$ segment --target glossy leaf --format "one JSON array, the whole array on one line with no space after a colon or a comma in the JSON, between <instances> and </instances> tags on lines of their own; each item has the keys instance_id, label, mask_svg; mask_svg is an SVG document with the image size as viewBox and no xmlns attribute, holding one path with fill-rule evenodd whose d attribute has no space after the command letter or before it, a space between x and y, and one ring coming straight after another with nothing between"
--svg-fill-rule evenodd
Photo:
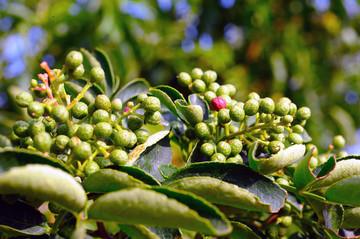
<instances>
[{"instance_id":1,"label":"glossy leaf","mask_svg":"<svg viewBox=\"0 0 360 239\"><path fill-rule=\"evenodd\" d=\"M208 119L210 113L210 109L208 103L197 94L190 94L188 98L190 104L193 105L198 105L202 108L203 114L203 119L204 121Z\"/></svg>"},{"instance_id":2,"label":"glossy leaf","mask_svg":"<svg viewBox=\"0 0 360 239\"><path fill-rule=\"evenodd\" d=\"M175 89L169 86L159 86L151 88L150 87L149 91L160 100L162 104L168 108L172 113L178 117L180 117L177 109L174 103L175 100L180 99L185 100L181 93L179 92Z\"/></svg>"},{"instance_id":3,"label":"glossy leaf","mask_svg":"<svg viewBox=\"0 0 360 239\"><path fill-rule=\"evenodd\" d=\"M180 239L181 237L180 231L179 229L167 228L152 227L148 227L146 228L155 234L161 239L172 239L176 238Z\"/></svg>"},{"instance_id":4,"label":"glossy leaf","mask_svg":"<svg viewBox=\"0 0 360 239\"><path fill-rule=\"evenodd\" d=\"M353 176L340 181L339 181L331 185L326 191L325 196L328 201L334 202L347 205L358 207L360 206L360 191L356 189L360 188L360 176Z\"/></svg>"},{"instance_id":5,"label":"glossy leaf","mask_svg":"<svg viewBox=\"0 0 360 239\"><path fill-rule=\"evenodd\" d=\"M336 161L334 157L332 157L324 164L323 169L320 170L318 174L315 174L312 169L311 171L310 164L310 160L313 154L314 148L313 149L306 153L306 154L301 160L296 167L294 172L293 179L295 185L298 190L302 190L318 180L320 180L329 176L334 169L336 164Z\"/></svg>"},{"instance_id":6,"label":"glossy leaf","mask_svg":"<svg viewBox=\"0 0 360 239\"><path fill-rule=\"evenodd\" d=\"M184 121L186 124L190 124L188 120L187 121L186 112L186 108L188 107L188 103L185 101L187 100L179 99L175 101L174 102L176 107L178 111L180 119Z\"/></svg>"},{"instance_id":7,"label":"glossy leaf","mask_svg":"<svg viewBox=\"0 0 360 239\"><path fill-rule=\"evenodd\" d=\"M360 207L357 207L353 208L345 209L344 214L344 218L343 222L342 227L347 228L360 228Z\"/></svg>"},{"instance_id":8,"label":"glossy leaf","mask_svg":"<svg viewBox=\"0 0 360 239\"><path fill-rule=\"evenodd\" d=\"M25 149L7 148L0 150L0 173L4 172L14 167L19 166L23 166L27 164L42 164L49 165L54 167L59 168L67 172L72 172L72 170L64 163L61 160L55 159L51 157L45 156L41 153Z\"/></svg>"},{"instance_id":9,"label":"glossy leaf","mask_svg":"<svg viewBox=\"0 0 360 239\"><path fill-rule=\"evenodd\" d=\"M20 236L31 236L42 235L50 231L46 224L46 217L33 207L23 202L19 201L9 204L4 201L0 198L0 234L3 233L9 237Z\"/></svg>"},{"instance_id":10,"label":"glossy leaf","mask_svg":"<svg viewBox=\"0 0 360 239\"><path fill-rule=\"evenodd\" d=\"M72 234L70 238L71 239L75 239L86 238L86 228L84 222L79 219L78 219L76 224L75 229Z\"/></svg>"},{"instance_id":11,"label":"glossy leaf","mask_svg":"<svg viewBox=\"0 0 360 239\"><path fill-rule=\"evenodd\" d=\"M119 226L129 237L139 239L159 239L161 238L151 231L146 227L142 225L132 225L120 224Z\"/></svg>"},{"instance_id":12,"label":"glossy leaf","mask_svg":"<svg viewBox=\"0 0 360 239\"><path fill-rule=\"evenodd\" d=\"M323 209L323 214L325 221L325 227L334 231L338 233L338 232L342 225L344 217L344 209L342 205L340 205L326 204L324 210Z\"/></svg>"},{"instance_id":13,"label":"glossy leaf","mask_svg":"<svg viewBox=\"0 0 360 239\"><path fill-rule=\"evenodd\" d=\"M271 156L270 158L256 158L256 153L258 145L259 145L257 141L249 148L249 166L255 170L263 174L270 174L279 170L285 167L293 164L299 160L304 155L306 150L305 145L294 145L282 150L276 154Z\"/></svg>"},{"instance_id":14,"label":"glossy leaf","mask_svg":"<svg viewBox=\"0 0 360 239\"><path fill-rule=\"evenodd\" d=\"M119 171L124 172L133 177L139 180L148 185L157 186L161 185L160 184L155 178L143 170L137 167L127 166L112 166L108 167Z\"/></svg>"},{"instance_id":15,"label":"glossy leaf","mask_svg":"<svg viewBox=\"0 0 360 239\"><path fill-rule=\"evenodd\" d=\"M87 198L84 190L80 184L69 174L59 169L47 165L33 164L19 167L15 167L4 173L0 174L0 190L1 194L22 194L22 195L35 197L45 201L52 201L71 211L78 212L84 208Z\"/></svg>"},{"instance_id":16,"label":"glossy leaf","mask_svg":"<svg viewBox=\"0 0 360 239\"><path fill-rule=\"evenodd\" d=\"M165 179L169 177L172 174L178 171L180 169L177 166L169 164L162 164L164 165L160 165L159 170L161 174Z\"/></svg>"},{"instance_id":17,"label":"glossy leaf","mask_svg":"<svg viewBox=\"0 0 360 239\"><path fill-rule=\"evenodd\" d=\"M141 224L158 227L179 228L184 228L190 230L194 230L214 235L222 235L231 232L231 227L226 220L218 212L209 210L216 210L212 206L199 198L182 193L168 190L162 190L173 193L172 197L163 193L147 189L135 188L133 189L124 189L116 192L108 193L98 198L90 207L88 211L88 215L90 219L109 221L115 221L122 224ZM182 198L187 203L179 202L176 197ZM201 215L204 211L205 215Z\"/></svg>"},{"instance_id":18,"label":"glossy leaf","mask_svg":"<svg viewBox=\"0 0 360 239\"><path fill-rule=\"evenodd\" d=\"M259 239L262 238L255 233L247 226L245 224L238 222L232 222L233 230L228 236L229 238L236 239Z\"/></svg>"},{"instance_id":19,"label":"glossy leaf","mask_svg":"<svg viewBox=\"0 0 360 239\"><path fill-rule=\"evenodd\" d=\"M92 174L88 176L86 180L83 185L86 191L91 192L103 193L115 191L125 188L132 187L146 187L146 185L141 181L131 176L126 173L111 169L102 169L104 170L99 170Z\"/></svg>"},{"instance_id":20,"label":"glossy leaf","mask_svg":"<svg viewBox=\"0 0 360 239\"><path fill-rule=\"evenodd\" d=\"M147 93L150 86L148 82L144 79L141 78L137 78L129 82L124 86L120 89L120 91L116 94L116 98L120 98L123 103L127 102L130 99L142 93Z\"/></svg>"},{"instance_id":21,"label":"glossy leaf","mask_svg":"<svg viewBox=\"0 0 360 239\"><path fill-rule=\"evenodd\" d=\"M105 91L109 97L113 92L113 89L116 90L116 81L113 70L111 62L109 57L105 51L99 48L95 48L95 50L94 54L97 60L100 62L101 66L105 73L105 80L106 86ZM120 83L120 82L118 83L119 85Z\"/></svg>"},{"instance_id":22,"label":"glossy leaf","mask_svg":"<svg viewBox=\"0 0 360 239\"><path fill-rule=\"evenodd\" d=\"M244 165L231 163L204 162L202 163L194 163L181 169L170 177L164 182L164 185L168 185L172 182L183 178L200 176L217 178L223 181L237 186L248 191L259 198L260 202L270 205L267 211L276 212L282 208L287 194L287 192L268 178L256 172L250 168Z\"/></svg>"},{"instance_id":23,"label":"glossy leaf","mask_svg":"<svg viewBox=\"0 0 360 239\"><path fill-rule=\"evenodd\" d=\"M202 197L211 203L230 206L237 208L245 209L251 211L259 211L270 212L270 204L262 203L259 198L247 190L237 186L237 185L225 182L219 179L208 177L200 176L202 177L188 177L178 180L174 181L166 186L182 190L191 192L197 195Z\"/></svg>"}]
</instances>

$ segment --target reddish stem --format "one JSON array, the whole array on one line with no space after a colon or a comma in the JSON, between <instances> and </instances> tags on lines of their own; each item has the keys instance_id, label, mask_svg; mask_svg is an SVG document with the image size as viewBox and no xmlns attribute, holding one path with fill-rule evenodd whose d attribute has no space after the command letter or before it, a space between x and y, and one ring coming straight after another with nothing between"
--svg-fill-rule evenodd
<instances>
[{"instance_id":1,"label":"reddish stem","mask_svg":"<svg viewBox=\"0 0 360 239\"><path fill-rule=\"evenodd\" d=\"M45 70L47 73L50 79L50 83L51 83L54 77L53 72L48 65L48 63L44 61L45 62L43 62L40 64L41 68Z\"/></svg>"}]
</instances>

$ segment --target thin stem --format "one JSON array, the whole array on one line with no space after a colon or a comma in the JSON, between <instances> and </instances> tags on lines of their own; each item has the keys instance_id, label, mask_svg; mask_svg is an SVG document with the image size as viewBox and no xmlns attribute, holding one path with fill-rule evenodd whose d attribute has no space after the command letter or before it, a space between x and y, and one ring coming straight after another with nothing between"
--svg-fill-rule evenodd
<instances>
[{"instance_id":1,"label":"thin stem","mask_svg":"<svg viewBox=\"0 0 360 239\"><path fill-rule=\"evenodd\" d=\"M51 229L51 233L52 235L56 234L57 230L61 223L64 219L67 214L67 212L68 211L64 210L63 211L62 210L56 219Z\"/></svg>"},{"instance_id":2,"label":"thin stem","mask_svg":"<svg viewBox=\"0 0 360 239\"><path fill-rule=\"evenodd\" d=\"M225 129L225 136L229 136L230 132L230 124L228 123L224 125Z\"/></svg>"},{"instance_id":3,"label":"thin stem","mask_svg":"<svg viewBox=\"0 0 360 239\"><path fill-rule=\"evenodd\" d=\"M90 82L87 82L87 83L80 93L77 96L66 108L68 109L66 110L71 110L71 108L77 104L84 96L86 92L89 88L93 86L94 85Z\"/></svg>"},{"instance_id":4,"label":"thin stem","mask_svg":"<svg viewBox=\"0 0 360 239\"><path fill-rule=\"evenodd\" d=\"M115 121L111 123L116 126L117 125L121 122L121 120L125 118L131 114L132 114L138 109L141 107L141 104L138 104L132 108L126 112L125 112Z\"/></svg>"}]
</instances>

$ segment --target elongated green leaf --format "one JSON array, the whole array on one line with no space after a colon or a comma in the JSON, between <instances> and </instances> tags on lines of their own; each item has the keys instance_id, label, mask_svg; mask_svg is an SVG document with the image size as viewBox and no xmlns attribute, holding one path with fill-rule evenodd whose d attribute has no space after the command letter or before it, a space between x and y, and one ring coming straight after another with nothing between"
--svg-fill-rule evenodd
<instances>
[{"instance_id":1,"label":"elongated green leaf","mask_svg":"<svg viewBox=\"0 0 360 239\"><path fill-rule=\"evenodd\" d=\"M71 95L71 96L75 98L82 90L84 88L79 85L72 82L65 82L64 85L66 92ZM88 91L87 91L82 99L82 101L83 101L87 104L93 103L95 99L93 95ZM102 93L104 92L99 91Z\"/></svg>"},{"instance_id":2,"label":"elongated green leaf","mask_svg":"<svg viewBox=\"0 0 360 239\"><path fill-rule=\"evenodd\" d=\"M295 145L291 146L286 149L281 151L269 158L256 158L255 154L258 146L258 142L256 142L250 147L249 154L249 163L250 167L259 172L263 174L268 174L273 173L287 166L291 165L296 162L304 156L306 150L305 145Z\"/></svg>"},{"instance_id":3,"label":"elongated green leaf","mask_svg":"<svg viewBox=\"0 0 360 239\"><path fill-rule=\"evenodd\" d=\"M92 192L103 193L115 191L125 188L132 187L147 187L144 183L137 179L131 176L126 173L111 169L104 169L96 172L88 176L86 180L83 185L86 191Z\"/></svg>"},{"instance_id":4,"label":"elongated green leaf","mask_svg":"<svg viewBox=\"0 0 360 239\"><path fill-rule=\"evenodd\" d=\"M350 159L346 160L343 160L337 163L335 168L330 175L319 180L313 184L311 190L315 190L321 188L327 187L335 183L347 178L360 175L360 160L354 159Z\"/></svg>"},{"instance_id":5,"label":"elongated green leaf","mask_svg":"<svg viewBox=\"0 0 360 239\"><path fill-rule=\"evenodd\" d=\"M181 100L177 100L176 99L175 104L180 114L181 119L182 119L189 124L193 126L200 122L202 122L204 119L204 113L201 106L197 105L190 105L185 102L187 101Z\"/></svg>"},{"instance_id":6,"label":"elongated green leaf","mask_svg":"<svg viewBox=\"0 0 360 239\"><path fill-rule=\"evenodd\" d=\"M132 238L141 239L159 239L161 238L152 232L146 227L142 225L130 225L120 224L119 226L126 234Z\"/></svg>"},{"instance_id":7,"label":"elongated green leaf","mask_svg":"<svg viewBox=\"0 0 360 239\"><path fill-rule=\"evenodd\" d=\"M201 216L198 212L187 205L180 202L162 193L147 189L136 188L132 189L124 189L116 192L108 193L98 198L90 207L88 211L88 215L90 219L109 221L115 221L122 224L141 224L158 227L179 228L184 228L190 230L194 230L214 235L223 235L230 232L231 228L226 219L222 220L221 215L217 214L219 218L216 225L212 225L212 221L216 218L206 218ZM190 198L188 204L194 204L200 207L211 215L210 204L206 205L204 201L195 196ZM171 191L179 197L188 197L188 194L183 194Z\"/></svg>"},{"instance_id":8,"label":"elongated green leaf","mask_svg":"<svg viewBox=\"0 0 360 239\"><path fill-rule=\"evenodd\" d=\"M79 219L78 219L76 223L75 229L72 234L70 238L71 239L75 239L86 238L86 228L84 222Z\"/></svg>"},{"instance_id":9,"label":"elongated green leaf","mask_svg":"<svg viewBox=\"0 0 360 239\"><path fill-rule=\"evenodd\" d=\"M101 66L105 73L105 81L106 85L105 92L106 92L109 97L112 92L113 94L113 89L116 89L116 81L113 70L112 66L111 61L106 52L103 50L99 48L95 48L95 52L94 52L96 59L100 62Z\"/></svg>"},{"instance_id":10,"label":"elongated green leaf","mask_svg":"<svg viewBox=\"0 0 360 239\"><path fill-rule=\"evenodd\" d=\"M117 93L116 98L120 98L123 103L127 102L130 99L136 96L141 93L147 93L150 86L148 82L145 79L139 78L131 81L121 88L119 92Z\"/></svg>"},{"instance_id":11,"label":"elongated green leaf","mask_svg":"<svg viewBox=\"0 0 360 239\"><path fill-rule=\"evenodd\" d=\"M247 166L233 163L204 162L202 163L194 163L181 169L169 177L163 184L167 185L174 181L187 177L194 177L199 176L212 177L237 186L248 191L258 197L261 202L269 205L269 209L266 211L276 212L282 208L287 194L287 192L268 178L256 172Z\"/></svg>"},{"instance_id":12,"label":"elongated green leaf","mask_svg":"<svg viewBox=\"0 0 360 239\"><path fill-rule=\"evenodd\" d=\"M216 178L201 176L203 177L188 177L178 180L174 181L166 186L181 190L188 191L202 197L212 203L217 204L231 206L237 208L245 209L251 211L261 211L270 212L270 204L266 204L261 202L258 197L248 191L248 190L241 188L234 184L228 183Z\"/></svg>"},{"instance_id":13,"label":"elongated green leaf","mask_svg":"<svg viewBox=\"0 0 360 239\"><path fill-rule=\"evenodd\" d=\"M172 113L178 117L180 117L180 116L176 107L174 103L175 100L180 99L185 100L181 93L180 93L175 89L169 86L156 86L158 87L150 88L149 91L160 100L162 104L166 106Z\"/></svg>"},{"instance_id":14,"label":"elongated green leaf","mask_svg":"<svg viewBox=\"0 0 360 239\"><path fill-rule=\"evenodd\" d=\"M33 207L23 202L17 201L14 203L9 204L5 202L0 198L0 234L3 233L9 237L20 236L31 236L42 235L50 231L46 224L46 217Z\"/></svg>"},{"instance_id":15,"label":"elongated green leaf","mask_svg":"<svg viewBox=\"0 0 360 239\"><path fill-rule=\"evenodd\" d=\"M176 238L180 239L181 237L180 231L179 229L167 228L152 227L148 227L146 228L155 234L161 239L172 239Z\"/></svg>"},{"instance_id":16,"label":"elongated green leaf","mask_svg":"<svg viewBox=\"0 0 360 239\"><path fill-rule=\"evenodd\" d=\"M358 231L358 229L349 229L341 228L339 231L339 233L337 233L330 229L325 228L325 234L324 236L329 239L355 239L360 238ZM342 235L339 235L340 234Z\"/></svg>"},{"instance_id":17,"label":"elongated green leaf","mask_svg":"<svg viewBox=\"0 0 360 239\"><path fill-rule=\"evenodd\" d=\"M124 172L133 177L139 180L148 185L155 186L159 186L160 184L155 178L143 170L139 168L130 166L112 166L108 167L119 171Z\"/></svg>"},{"instance_id":18,"label":"elongated green leaf","mask_svg":"<svg viewBox=\"0 0 360 239\"><path fill-rule=\"evenodd\" d=\"M326 204L323 212L325 223L326 228L330 229L338 233L340 228L342 227L342 225L344 217L344 209L342 205L340 205Z\"/></svg>"},{"instance_id":19,"label":"elongated green leaf","mask_svg":"<svg viewBox=\"0 0 360 239\"><path fill-rule=\"evenodd\" d=\"M88 60L89 64L90 64L91 68L96 67L101 67L101 64L100 63L90 52L83 48L80 49L80 50L82 54L83 54L85 59Z\"/></svg>"},{"instance_id":20,"label":"elongated green leaf","mask_svg":"<svg viewBox=\"0 0 360 239\"><path fill-rule=\"evenodd\" d=\"M178 171L179 169L178 167L174 165L164 164L162 165L160 165L159 170L161 174L165 179L169 177L172 174Z\"/></svg>"},{"instance_id":21,"label":"elongated green leaf","mask_svg":"<svg viewBox=\"0 0 360 239\"><path fill-rule=\"evenodd\" d=\"M353 208L345 209L344 214L344 218L343 222L342 227L347 228L360 228L360 207L357 207Z\"/></svg>"},{"instance_id":22,"label":"elongated green leaf","mask_svg":"<svg viewBox=\"0 0 360 239\"><path fill-rule=\"evenodd\" d=\"M72 211L78 212L83 209L87 200L85 192L81 185L69 174L59 169L47 165L33 164L19 167L15 167L0 175L0 190L1 194L20 194L35 197L47 201L52 201L69 210Z\"/></svg>"},{"instance_id":23,"label":"elongated green leaf","mask_svg":"<svg viewBox=\"0 0 360 239\"><path fill-rule=\"evenodd\" d=\"M72 170L65 164L60 160L51 157L45 156L41 153L25 149L7 148L0 150L0 174L14 167L19 166L23 166L27 164L44 164L59 168L67 172L72 172Z\"/></svg>"},{"instance_id":24,"label":"elongated green leaf","mask_svg":"<svg viewBox=\"0 0 360 239\"><path fill-rule=\"evenodd\" d=\"M340 181L339 181L331 185L327 190L325 194L326 199L329 201L343 204L358 207L360 206L360 191L356 189L360 188L360 176L353 176Z\"/></svg>"},{"instance_id":25,"label":"elongated green leaf","mask_svg":"<svg viewBox=\"0 0 360 239\"><path fill-rule=\"evenodd\" d=\"M255 233L247 226L245 224L238 222L232 222L233 230L228 236L229 238L236 239L259 239L262 238Z\"/></svg>"},{"instance_id":26,"label":"elongated green leaf","mask_svg":"<svg viewBox=\"0 0 360 239\"><path fill-rule=\"evenodd\" d=\"M210 109L208 103L197 94L190 94L188 98L190 104L193 105L198 105L202 108L203 114L203 119L204 121L208 119L210 111Z\"/></svg>"},{"instance_id":27,"label":"elongated green leaf","mask_svg":"<svg viewBox=\"0 0 360 239\"><path fill-rule=\"evenodd\" d=\"M311 170L310 165L310 160L313 154L314 148L308 152L301 160L296 167L294 172L293 179L294 183L296 187L299 191L304 189L313 183L316 183L316 181L329 176L332 171L334 170L336 163L336 161L334 157L332 157L324 164L323 169L321 169L317 175Z\"/></svg>"}]
</instances>

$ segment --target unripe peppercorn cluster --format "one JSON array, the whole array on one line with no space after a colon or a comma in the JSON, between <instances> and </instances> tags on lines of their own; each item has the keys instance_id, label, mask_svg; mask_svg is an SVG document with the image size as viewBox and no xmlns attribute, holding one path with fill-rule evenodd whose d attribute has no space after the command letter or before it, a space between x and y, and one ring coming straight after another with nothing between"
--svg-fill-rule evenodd
<instances>
[{"instance_id":1,"label":"unripe peppercorn cluster","mask_svg":"<svg viewBox=\"0 0 360 239\"><path fill-rule=\"evenodd\" d=\"M85 177L103 167L114 165L125 165L129 159L129 151L138 145L146 142L150 134L145 128L146 124L155 125L160 123L162 116L160 112L161 105L159 99L144 93L139 95L137 99L138 103L129 102L124 106L120 98L109 99L107 95L96 95L94 102L81 101L87 90L95 83L99 83L105 79L105 74L102 68L97 66L90 69L88 83L77 96L72 96L64 90L64 83L85 76L82 53L77 51L71 51L67 56L62 70L49 68L46 62L41 63L41 67L48 73L39 74L40 85L37 79L31 79L30 88L31 93L27 92L20 92L15 99L18 106L27 109L28 115L33 119L29 122L19 120L13 125L10 137L13 144L18 147L42 152L47 155L59 158L78 169L79 176ZM139 109L144 109L143 115L135 111Z\"/></svg>"},{"instance_id":2,"label":"unripe peppercorn cluster","mask_svg":"<svg viewBox=\"0 0 360 239\"><path fill-rule=\"evenodd\" d=\"M247 97L244 102L239 102L233 98L236 94L236 88L231 84L225 84L221 85L216 82L218 75L216 72L211 70L205 71L199 68L195 68L189 73L183 72L178 75L177 79L179 84L188 88L191 92L196 94L202 98L209 105L210 113L208 119L190 126L185 132L186 137L191 140L197 138L201 140L201 145L200 150L203 155L214 161L227 162L242 162L241 151L243 147L247 148L255 141L260 142L262 153L275 154L293 144L302 144L304 140L302 135L306 121L311 117L311 110L307 107L299 107L286 97L281 98L276 101L269 97L261 98L256 92L251 92ZM190 130L195 133L189 134Z\"/></svg>"}]
</instances>

